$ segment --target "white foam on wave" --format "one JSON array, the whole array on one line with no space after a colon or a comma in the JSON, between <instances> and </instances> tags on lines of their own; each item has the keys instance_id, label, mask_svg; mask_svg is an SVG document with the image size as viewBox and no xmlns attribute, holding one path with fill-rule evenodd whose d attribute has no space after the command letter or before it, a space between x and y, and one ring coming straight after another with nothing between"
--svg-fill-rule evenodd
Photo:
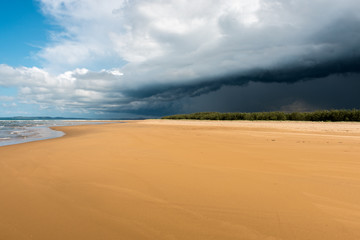
<instances>
[{"instance_id":1,"label":"white foam on wave","mask_svg":"<svg viewBox=\"0 0 360 240\"><path fill-rule=\"evenodd\" d=\"M7 130L1 129L0 132L0 146L3 146L16 144L35 141L61 137L65 135L63 132L50 129L50 127L55 126L67 126L87 124L100 124L103 122L87 121L74 121L52 120L0 120L0 127Z\"/></svg>"},{"instance_id":2,"label":"white foam on wave","mask_svg":"<svg viewBox=\"0 0 360 240\"><path fill-rule=\"evenodd\" d=\"M29 142L42 140L55 138L64 136L65 134L64 132L58 131L53 130L48 127L47 127L41 126L43 127L28 127L28 129L21 131L12 131L16 133L13 134L18 134L17 136L13 138L6 137L0 138L4 141L0 141L0 146L12 145L16 144Z\"/></svg>"}]
</instances>

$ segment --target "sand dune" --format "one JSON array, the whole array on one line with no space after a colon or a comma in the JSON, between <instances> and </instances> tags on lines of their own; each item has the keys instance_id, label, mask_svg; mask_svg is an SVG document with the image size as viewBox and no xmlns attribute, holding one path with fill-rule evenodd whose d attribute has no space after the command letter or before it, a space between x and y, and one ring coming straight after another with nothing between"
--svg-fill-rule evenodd
<instances>
[{"instance_id":1,"label":"sand dune","mask_svg":"<svg viewBox=\"0 0 360 240\"><path fill-rule=\"evenodd\" d=\"M343 240L360 239L360 123L224 122L147 120L113 124L58 127L68 135L60 138L9 146L0 147L0 240L23 239L203 239L262 239L266 240L285 239L310 239Z\"/></svg>"}]
</instances>

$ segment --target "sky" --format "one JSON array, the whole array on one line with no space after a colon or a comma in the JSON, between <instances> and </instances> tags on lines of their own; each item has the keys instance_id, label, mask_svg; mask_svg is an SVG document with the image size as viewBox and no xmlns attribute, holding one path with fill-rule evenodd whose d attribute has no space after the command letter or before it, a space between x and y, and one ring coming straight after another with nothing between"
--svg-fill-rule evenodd
<instances>
[{"instance_id":1,"label":"sky","mask_svg":"<svg viewBox=\"0 0 360 240\"><path fill-rule=\"evenodd\" d=\"M160 117L166 115L205 111L234 112L279 111L311 111L325 109L347 109L360 108L360 4L356 0L176 0L5 0L0 2L0 117L23 116L50 116L100 118L137 118Z\"/></svg>"}]
</instances>

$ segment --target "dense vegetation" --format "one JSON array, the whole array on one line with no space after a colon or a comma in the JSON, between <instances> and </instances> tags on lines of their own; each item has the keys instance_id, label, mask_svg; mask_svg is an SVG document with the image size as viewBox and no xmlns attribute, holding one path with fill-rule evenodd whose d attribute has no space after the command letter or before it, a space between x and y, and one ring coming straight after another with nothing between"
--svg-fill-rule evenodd
<instances>
[{"instance_id":1,"label":"dense vegetation","mask_svg":"<svg viewBox=\"0 0 360 240\"><path fill-rule=\"evenodd\" d=\"M162 119L185 119L208 120L274 120L305 121L333 121L331 122L340 121L360 121L360 110L354 110L327 110L311 112L294 112L290 113L278 112L265 112L243 113L228 113L208 112L204 112L188 114L182 114L162 117Z\"/></svg>"}]
</instances>

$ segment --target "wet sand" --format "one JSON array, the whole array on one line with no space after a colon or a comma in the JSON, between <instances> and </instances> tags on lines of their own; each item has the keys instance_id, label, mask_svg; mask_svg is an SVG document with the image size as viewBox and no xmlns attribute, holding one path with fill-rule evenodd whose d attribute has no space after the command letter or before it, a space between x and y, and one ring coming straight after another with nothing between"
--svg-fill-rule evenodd
<instances>
[{"instance_id":1,"label":"wet sand","mask_svg":"<svg viewBox=\"0 0 360 240\"><path fill-rule=\"evenodd\" d=\"M308 239L345 240L360 239L360 123L245 122L147 120L111 124L62 127L55 128L66 132L66 137L9 146L0 147L0 240L22 239L157 239L262 239L270 240L281 239L302 240Z\"/></svg>"}]
</instances>

